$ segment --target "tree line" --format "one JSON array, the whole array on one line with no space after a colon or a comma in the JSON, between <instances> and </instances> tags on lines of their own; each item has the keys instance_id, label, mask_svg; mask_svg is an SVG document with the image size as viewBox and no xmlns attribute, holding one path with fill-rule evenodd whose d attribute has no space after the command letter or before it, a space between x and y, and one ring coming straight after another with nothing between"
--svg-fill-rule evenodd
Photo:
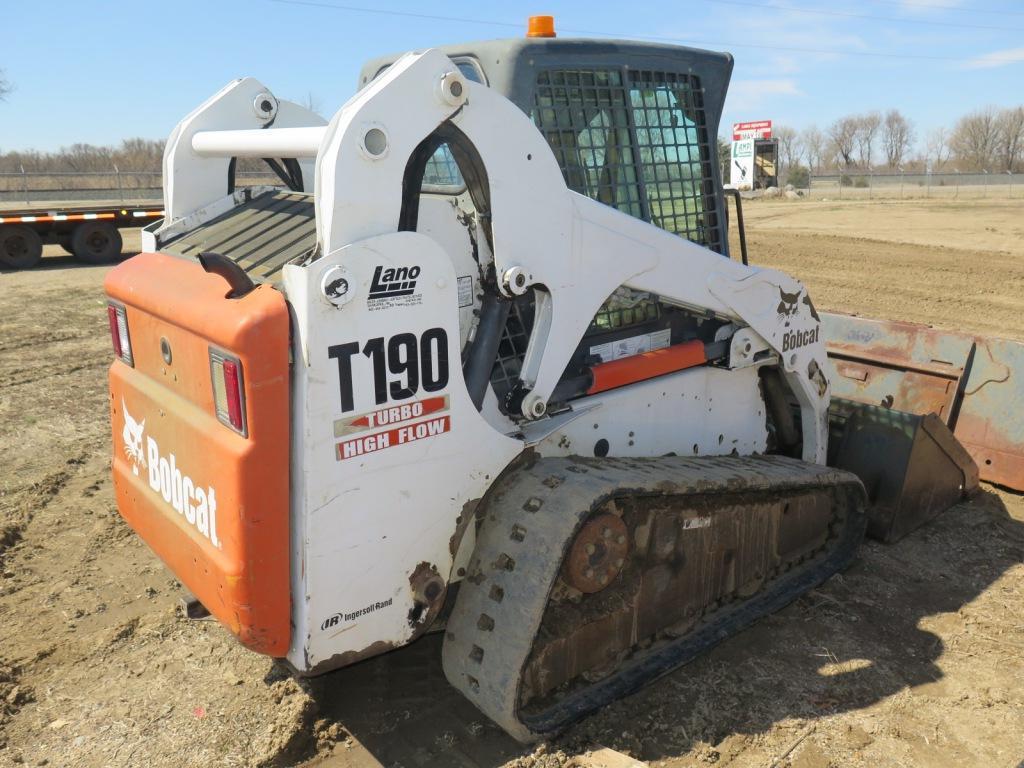
<instances>
[{"instance_id":1,"label":"tree line","mask_svg":"<svg viewBox=\"0 0 1024 768\"><path fill-rule=\"evenodd\" d=\"M116 167L121 173L161 171L165 141L140 138L125 139L116 147L77 143L50 153L33 150L0 152L0 173L57 173L61 172L84 173L109 173ZM259 158L238 158L237 170L241 172L267 172L267 168Z\"/></svg>"},{"instance_id":2,"label":"tree line","mask_svg":"<svg viewBox=\"0 0 1024 768\"><path fill-rule=\"evenodd\" d=\"M62 148L55 152L42 152L34 150L0 152L0 172L19 173L23 169L28 173L39 172L111 172L115 165L121 172L160 170L162 161L164 141L136 138L124 140L118 147L97 146L81 143Z\"/></svg>"},{"instance_id":3,"label":"tree line","mask_svg":"<svg viewBox=\"0 0 1024 768\"><path fill-rule=\"evenodd\" d=\"M777 126L772 132L779 142L779 172L782 177L807 171L811 173L884 172L1024 172L1024 105L1002 109L988 107L962 116L951 129L939 127L922 137L918 136L913 123L896 108L883 113L875 111L841 117L823 129L813 125L800 130L785 126Z\"/></svg>"}]
</instances>

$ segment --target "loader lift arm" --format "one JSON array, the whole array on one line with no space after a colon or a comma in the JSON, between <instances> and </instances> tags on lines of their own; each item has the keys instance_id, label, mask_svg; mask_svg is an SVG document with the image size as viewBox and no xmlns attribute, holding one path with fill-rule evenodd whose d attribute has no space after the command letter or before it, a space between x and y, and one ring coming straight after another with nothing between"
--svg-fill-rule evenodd
<instances>
[{"instance_id":1,"label":"loader lift arm","mask_svg":"<svg viewBox=\"0 0 1024 768\"><path fill-rule=\"evenodd\" d=\"M549 145L524 113L491 89L466 79L446 55L434 50L403 57L361 91L335 116L323 135L316 166L318 240L325 255L368 237L391 232L407 218L404 189L409 160L438 127L448 123L464 135L485 167L489 188L490 228L499 293L509 299L534 289L537 302L536 316L521 375L525 390L521 413L525 419L540 419L571 355L602 303L620 286L657 293L661 300L750 327L751 354L768 349L779 355L785 377L801 403L805 459L823 464L826 452L828 387L823 374L825 359L814 321L795 316L783 318L775 311L779 295L800 296L807 292L796 280L772 270L747 267L721 258L717 253L663 231L567 189ZM800 342L791 350L787 338Z\"/></svg>"}]
</instances>

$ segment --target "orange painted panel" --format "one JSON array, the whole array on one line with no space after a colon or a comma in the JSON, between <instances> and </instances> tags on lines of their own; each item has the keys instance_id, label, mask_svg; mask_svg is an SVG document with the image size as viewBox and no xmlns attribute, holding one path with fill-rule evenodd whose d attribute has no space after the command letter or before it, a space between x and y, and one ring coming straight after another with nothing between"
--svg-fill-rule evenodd
<instances>
[{"instance_id":1,"label":"orange painted panel","mask_svg":"<svg viewBox=\"0 0 1024 768\"><path fill-rule=\"evenodd\" d=\"M273 656L284 656L290 641L289 512L289 315L282 293L262 285L241 299L226 299L229 289L224 279L207 273L194 261L147 252L122 263L109 273L104 286L111 299L125 305L134 367L115 359L109 371L115 493L120 513L192 593L249 648ZM244 437L216 419L210 364L210 346L236 357L241 363L248 435ZM163 340L170 349L170 364L160 348Z\"/></svg>"}]
</instances>

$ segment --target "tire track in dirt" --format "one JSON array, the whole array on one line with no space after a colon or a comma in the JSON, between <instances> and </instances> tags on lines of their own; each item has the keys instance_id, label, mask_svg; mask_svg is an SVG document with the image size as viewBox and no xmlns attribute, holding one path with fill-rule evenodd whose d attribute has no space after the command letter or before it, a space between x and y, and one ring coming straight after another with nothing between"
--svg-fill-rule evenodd
<instances>
[{"instance_id":1,"label":"tire track in dirt","mask_svg":"<svg viewBox=\"0 0 1024 768\"><path fill-rule=\"evenodd\" d=\"M36 375L20 379L14 378L0 378L0 388L11 388L57 377L70 375L82 371L109 366L109 360L105 357L67 368L60 365L52 366L43 370Z\"/></svg>"},{"instance_id":2,"label":"tire track in dirt","mask_svg":"<svg viewBox=\"0 0 1024 768\"><path fill-rule=\"evenodd\" d=\"M805 283L819 306L834 311L855 313L863 316L919 322L950 329L1024 339L1024 260L1007 253L997 255L947 248L925 248L908 244L875 242L867 249L860 240L828 235L787 232L763 231L748 235L752 263L775 268L798 276Z\"/></svg>"},{"instance_id":3,"label":"tire track in dirt","mask_svg":"<svg viewBox=\"0 0 1024 768\"><path fill-rule=\"evenodd\" d=\"M5 552L21 540L23 532L35 514L46 507L61 491L72 477L72 470L65 468L50 474L26 487L10 489L4 492L4 504L0 505L0 512L5 520L0 532L0 567L4 566ZM67 461L68 467L83 464L87 454L82 454Z\"/></svg>"},{"instance_id":4,"label":"tire track in dirt","mask_svg":"<svg viewBox=\"0 0 1024 768\"><path fill-rule=\"evenodd\" d=\"M94 338L90 335L84 334L75 334L50 332L41 334L30 334L15 339L7 338L8 343L0 345L0 354L28 347L36 348L47 345L70 341L80 341Z\"/></svg>"}]
</instances>

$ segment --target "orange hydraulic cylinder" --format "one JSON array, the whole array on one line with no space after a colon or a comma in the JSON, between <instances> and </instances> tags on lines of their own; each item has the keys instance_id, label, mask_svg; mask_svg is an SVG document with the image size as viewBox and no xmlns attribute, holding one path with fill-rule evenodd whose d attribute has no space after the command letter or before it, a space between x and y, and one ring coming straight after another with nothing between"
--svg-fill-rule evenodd
<instances>
[{"instance_id":1,"label":"orange hydraulic cylinder","mask_svg":"<svg viewBox=\"0 0 1024 768\"><path fill-rule=\"evenodd\" d=\"M630 384L703 364L706 360L704 343L694 340L596 365L591 368L593 381L586 394L594 394Z\"/></svg>"}]
</instances>

